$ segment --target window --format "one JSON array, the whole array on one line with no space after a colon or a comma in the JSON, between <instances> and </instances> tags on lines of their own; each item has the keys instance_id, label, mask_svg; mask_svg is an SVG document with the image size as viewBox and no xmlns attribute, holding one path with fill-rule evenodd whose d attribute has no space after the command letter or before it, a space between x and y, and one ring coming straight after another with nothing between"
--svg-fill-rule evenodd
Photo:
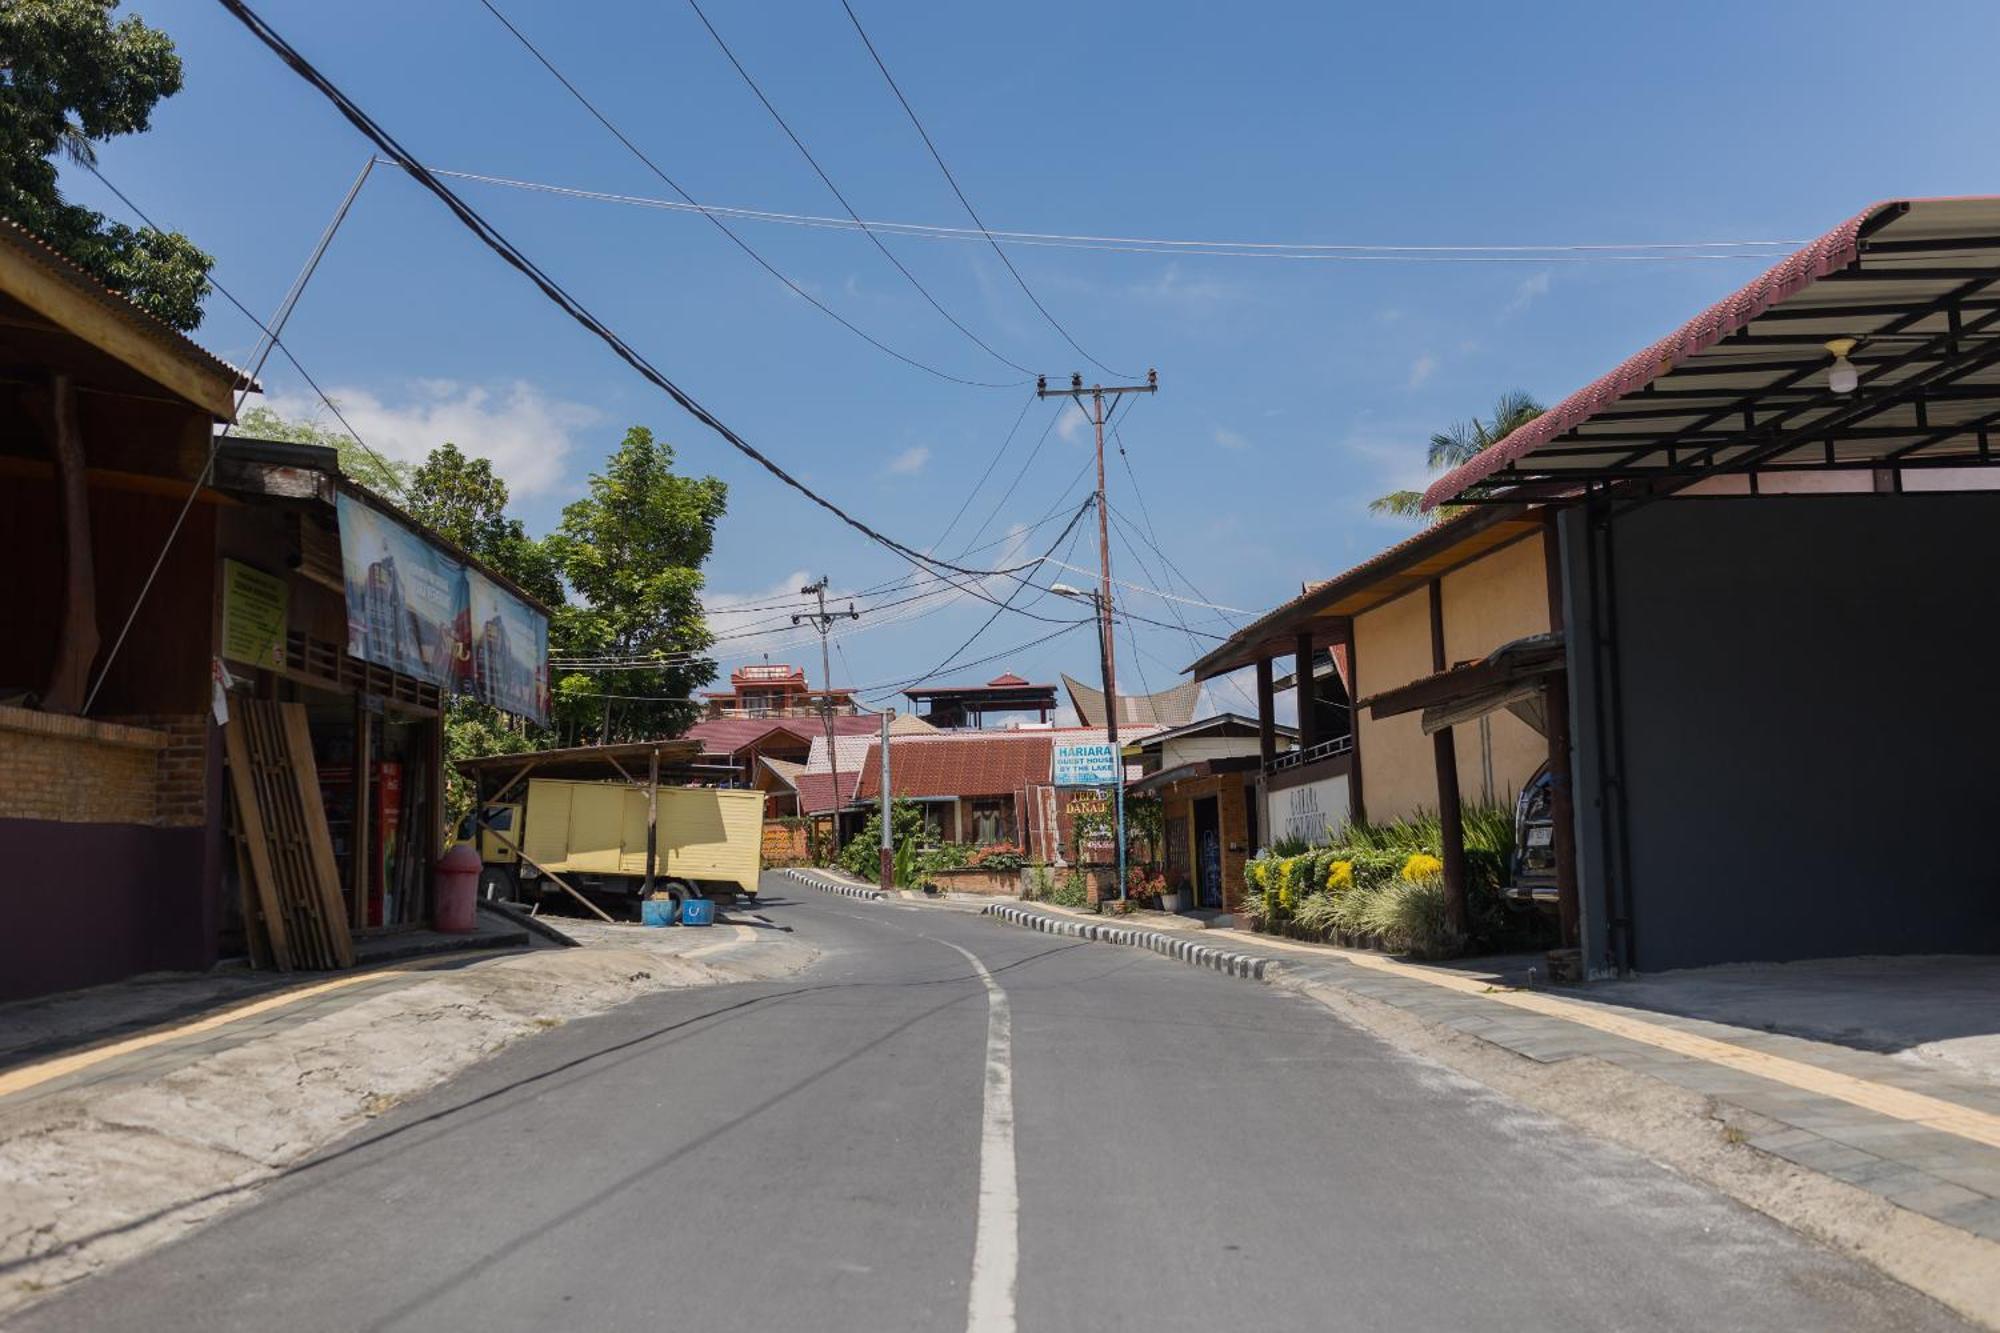
<instances>
[{"instance_id":1,"label":"window","mask_svg":"<svg viewBox=\"0 0 2000 1333\"><path fill-rule=\"evenodd\" d=\"M982 845L1012 840L1009 825L1008 801L994 799L974 800L971 805L971 823L972 841Z\"/></svg>"}]
</instances>

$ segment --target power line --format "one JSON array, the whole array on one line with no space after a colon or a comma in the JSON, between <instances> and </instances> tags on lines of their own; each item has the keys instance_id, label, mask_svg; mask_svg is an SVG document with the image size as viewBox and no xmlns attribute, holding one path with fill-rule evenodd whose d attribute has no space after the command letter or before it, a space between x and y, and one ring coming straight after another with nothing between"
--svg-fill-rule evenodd
<instances>
[{"instance_id":1,"label":"power line","mask_svg":"<svg viewBox=\"0 0 2000 1333\"><path fill-rule=\"evenodd\" d=\"M1144 584L1113 578L1113 584L1131 591L1145 593L1170 603L1179 603L1219 611L1245 615L1252 614L1239 608L1228 607L1205 601L1184 597ZM1044 561L1077 574L1094 575L1099 571L1086 567L1076 566L1053 560Z\"/></svg>"},{"instance_id":2,"label":"power line","mask_svg":"<svg viewBox=\"0 0 2000 1333\"><path fill-rule=\"evenodd\" d=\"M435 175L518 190L672 212L706 213L722 217L805 228L851 231L865 229L883 235L939 241L983 243L996 238L1014 246L1173 256L1343 262L1544 263L1577 262L1756 260L1767 263L1806 243L1798 240L1729 240L1682 242L1499 244L1439 244L1222 241L974 229L879 219L865 220L687 201L594 190L504 176L431 167Z\"/></svg>"},{"instance_id":3,"label":"power line","mask_svg":"<svg viewBox=\"0 0 2000 1333\"><path fill-rule=\"evenodd\" d=\"M941 545L955 528L972 501L978 494L1010 446L1027 414L1037 400L1031 395L1026 398L1009 431L968 494L942 532L933 544L933 550Z\"/></svg>"},{"instance_id":4,"label":"power line","mask_svg":"<svg viewBox=\"0 0 2000 1333\"><path fill-rule=\"evenodd\" d=\"M841 0L842 6L871 57L904 110L962 206L1021 289L1042 316L1076 352L1101 370L1115 377L1131 378L1110 368L1086 351L1038 298L979 216L908 100L905 96L863 27L848 0Z\"/></svg>"},{"instance_id":5,"label":"power line","mask_svg":"<svg viewBox=\"0 0 2000 1333\"><path fill-rule=\"evenodd\" d=\"M868 227L843 193L767 96L711 22L696 0L688 0L689 5L741 78L800 152L853 220L883 255L924 298L936 312L962 334L997 360L1025 375L1033 375L1034 371L999 352L949 312Z\"/></svg>"},{"instance_id":6,"label":"power line","mask_svg":"<svg viewBox=\"0 0 2000 1333\"><path fill-rule=\"evenodd\" d=\"M251 310L210 274L203 280L255 326L285 358L337 420L350 438L382 468L384 478L394 492L401 494L402 484L393 465L379 452L367 443L283 341ZM80 159L80 164L148 227L160 232L166 231L100 171L95 162Z\"/></svg>"},{"instance_id":7,"label":"power line","mask_svg":"<svg viewBox=\"0 0 2000 1333\"><path fill-rule=\"evenodd\" d=\"M1005 576L1026 568L979 570L930 557L868 525L805 484L710 412L604 323L423 166L385 130L241 0L220 0L221 4L288 66L330 101L355 128L436 196L475 237L540 289L546 297L707 428L785 485L860 533L922 569L947 569L971 577Z\"/></svg>"},{"instance_id":8,"label":"power line","mask_svg":"<svg viewBox=\"0 0 2000 1333\"><path fill-rule=\"evenodd\" d=\"M995 388L1008 386L969 379L947 372L895 349L851 322L798 284L747 243L713 211L703 207L613 123L591 100L584 95L514 23L489 0L480 2L572 96L592 116L654 174L762 268L797 295L862 340L895 359L938 378L972 387Z\"/></svg>"}]
</instances>

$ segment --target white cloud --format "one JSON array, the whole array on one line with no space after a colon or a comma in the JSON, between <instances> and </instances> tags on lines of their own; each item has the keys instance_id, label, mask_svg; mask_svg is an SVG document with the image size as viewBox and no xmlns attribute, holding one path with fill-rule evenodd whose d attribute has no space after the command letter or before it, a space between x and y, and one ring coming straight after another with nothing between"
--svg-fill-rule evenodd
<instances>
[{"instance_id":1,"label":"white cloud","mask_svg":"<svg viewBox=\"0 0 2000 1333\"><path fill-rule=\"evenodd\" d=\"M1430 378L1438 366L1437 358L1429 353L1423 353L1411 364L1408 375L1408 387L1413 389L1421 386Z\"/></svg>"},{"instance_id":2,"label":"white cloud","mask_svg":"<svg viewBox=\"0 0 2000 1333\"><path fill-rule=\"evenodd\" d=\"M890 473L898 475L911 475L921 471L927 464L931 456L931 450L926 446L919 445L908 448L895 455L886 465L886 470Z\"/></svg>"},{"instance_id":3,"label":"white cloud","mask_svg":"<svg viewBox=\"0 0 2000 1333\"><path fill-rule=\"evenodd\" d=\"M1066 443L1073 443L1088 429L1092 427L1092 421L1086 415L1088 409L1082 409L1079 405L1065 408L1056 423L1056 433L1060 439Z\"/></svg>"},{"instance_id":4,"label":"white cloud","mask_svg":"<svg viewBox=\"0 0 2000 1333\"><path fill-rule=\"evenodd\" d=\"M1514 297L1504 309L1502 314L1513 314L1525 309L1536 300L1548 294L1551 286L1551 273L1545 269L1521 281L1517 286Z\"/></svg>"},{"instance_id":5,"label":"white cloud","mask_svg":"<svg viewBox=\"0 0 2000 1333\"><path fill-rule=\"evenodd\" d=\"M1244 291L1242 285L1208 276L1188 278L1177 262L1171 262L1153 279L1132 283L1127 288L1128 295L1138 299L1173 306L1184 310L1207 311L1218 305L1237 299Z\"/></svg>"},{"instance_id":6,"label":"white cloud","mask_svg":"<svg viewBox=\"0 0 2000 1333\"><path fill-rule=\"evenodd\" d=\"M1251 443L1248 437L1234 430L1218 426L1213 433L1214 442L1223 448L1232 451L1241 451L1247 449Z\"/></svg>"},{"instance_id":7,"label":"white cloud","mask_svg":"<svg viewBox=\"0 0 2000 1333\"><path fill-rule=\"evenodd\" d=\"M345 387L330 388L329 395L366 445L392 459L419 463L436 447L450 440L469 456L488 458L517 500L539 494L566 480L565 463L575 444L575 434L603 419L597 408L552 397L524 380L492 388L443 379L423 379L410 382L399 399L390 401L368 389ZM300 395L273 395L264 404L283 417L311 420L339 428L320 401Z\"/></svg>"}]
</instances>

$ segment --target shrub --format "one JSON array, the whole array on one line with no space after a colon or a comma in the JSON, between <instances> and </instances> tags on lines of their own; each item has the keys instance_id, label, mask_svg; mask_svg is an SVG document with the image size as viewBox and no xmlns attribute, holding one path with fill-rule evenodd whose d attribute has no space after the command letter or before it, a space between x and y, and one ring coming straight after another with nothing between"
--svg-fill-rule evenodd
<instances>
[{"instance_id":1,"label":"shrub","mask_svg":"<svg viewBox=\"0 0 2000 1333\"><path fill-rule=\"evenodd\" d=\"M1316 892L1307 895L1299 903L1292 917L1296 925L1323 937L1335 926L1338 907L1335 898L1327 892Z\"/></svg>"},{"instance_id":2,"label":"shrub","mask_svg":"<svg viewBox=\"0 0 2000 1333\"><path fill-rule=\"evenodd\" d=\"M1072 867L1061 883L1051 891L1049 901L1059 906L1074 908L1086 907L1089 902L1089 889L1087 880L1081 868Z\"/></svg>"},{"instance_id":3,"label":"shrub","mask_svg":"<svg viewBox=\"0 0 2000 1333\"><path fill-rule=\"evenodd\" d=\"M1354 863L1351 858L1330 858L1322 883L1329 893L1337 894L1352 888L1355 884Z\"/></svg>"},{"instance_id":4,"label":"shrub","mask_svg":"<svg viewBox=\"0 0 2000 1333\"><path fill-rule=\"evenodd\" d=\"M1054 889L1054 877L1050 868L1045 864L1039 864L1029 868L1023 890L1023 897L1029 901L1046 901L1052 897Z\"/></svg>"},{"instance_id":5,"label":"shrub","mask_svg":"<svg viewBox=\"0 0 2000 1333\"><path fill-rule=\"evenodd\" d=\"M970 852L967 864L988 870L1000 872L1019 871L1026 863L1026 856L1021 848L1011 843L1001 842L975 848Z\"/></svg>"},{"instance_id":6,"label":"shrub","mask_svg":"<svg viewBox=\"0 0 2000 1333\"><path fill-rule=\"evenodd\" d=\"M1466 938L1449 925L1442 877L1434 875L1400 881L1372 895L1367 916L1371 928L1382 935L1388 947L1422 958L1442 958L1456 955L1463 949Z\"/></svg>"},{"instance_id":7,"label":"shrub","mask_svg":"<svg viewBox=\"0 0 2000 1333\"><path fill-rule=\"evenodd\" d=\"M1420 851L1412 854L1406 859L1400 871L1400 877L1405 883L1414 884L1433 879L1441 880L1444 865L1438 857L1427 852Z\"/></svg>"},{"instance_id":8,"label":"shrub","mask_svg":"<svg viewBox=\"0 0 2000 1333\"><path fill-rule=\"evenodd\" d=\"M1360 882L1341 895L1334 895L1331 916L1334 927L1342 932L1359 935L1372 933L1376 928L1373 923L1375 900L1386 890L1377 882Z\"/></svg>"}]
</instances>

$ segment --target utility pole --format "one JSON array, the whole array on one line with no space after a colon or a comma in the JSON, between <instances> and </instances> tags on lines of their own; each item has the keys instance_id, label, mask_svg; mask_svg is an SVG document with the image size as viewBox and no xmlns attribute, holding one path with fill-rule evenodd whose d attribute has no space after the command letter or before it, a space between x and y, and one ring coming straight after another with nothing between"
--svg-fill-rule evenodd
<instances>
[{"instance_id":1,"label":"utility pole","mask_svg":"<svg viewBox=\"0 0 2000 1333\"><path fill-rule=\"evenodd\" d=\"M1086 394L1092 399L1095 440L1096 485L1095 500L1099 532L1100 590L1093 598L1098 615L1108 743L1112 751L1115 770L1114 789L1117 887L1120 900L1128 897L1124 798L1125 770L1120 743L1108 529L1104 451L1105 398L1134 393L1157 393L1157 371L1149 369L1145 385L1110 386L1096 385L1085 388L1080 373L1073 373L1069 388L1049 389L1046 376L1037 377L1038 398L1068 397L1080 402Z\"/></svg>"},{"instance_id":2,"label":"utility pole","mask_svg":"<svg viewBox=\"0 0 2000 1333\"><path fill-rule=\"evenodd\" d=\"M881 717L880 760L880 837L879 886L885 894L893 894L895 890L892 821L892 794L890 760L891 729L895 711L893 707L882 710Z\"/></svg>"},{"instance_id":3,"label":"utility pole","mask_svg":"<svg viewBox=\"0 0 2000 1333\"><path fill-rule=\"evenodd\" d=\"M793 614L790 619L794 626L809 620L822 639L822 676L821 711L832 779L832 805L830 815L831 828L836 851L838 847L838 817L840 810L839 769L833 724L830 688L830 658L828 638L832 624L841 619L859 619L859 613L851 602L845 611L827 612L825 594L830 580L824 574L819 580L800 589L801 595L816 596L818 601L818 613Z\"/></svg>"}]
</instances>

